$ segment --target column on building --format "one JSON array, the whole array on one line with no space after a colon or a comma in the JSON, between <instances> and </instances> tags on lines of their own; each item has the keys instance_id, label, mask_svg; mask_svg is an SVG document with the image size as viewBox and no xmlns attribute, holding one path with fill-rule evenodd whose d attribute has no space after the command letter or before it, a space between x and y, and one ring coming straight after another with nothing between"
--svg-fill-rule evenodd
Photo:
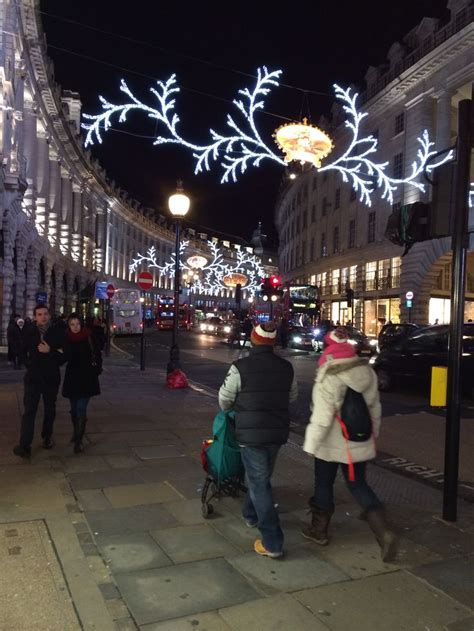
<instances>
[{"instance_id":1,"label":"column on building","mask_svg":"<svg viewBox=\"0 0 474 631\"><path fill-rule=\"evenodd\" d=\"M36 303L36 295L38 290L42 289L40 286L40 270L39 272L41 258L39 250L32 245L28 250L26 260L26 295L25 316L32 317L33 310Z\"/></svg>"},{"instance_id":2,"label":"column on building","mask_svg":"<svg viewBox=\"0 0 474 631\"><path fill-rule=\"evenodd\" d=\"M49 198L48 221L48 226L47 235L51 245L54 246L58 244L61 201L61 178L59 158L58 154L55 149L50 146L49 149Z\"/></svg>"},{"instance_id":3,"label":"column on building","mask_svg":"<svg viewBox=\"0 0 474 631\"><path fill-rule=\"evenodd\" d=\"M38 148L37 141L37 118L32 101L26 101L24 105L23 118L23 149L26 160L26 168L27 188L24 194L22 206L25 213L29 219L35 221L36 199L36 181L37 159L37 152Z\"/></svg>"},{"instance_id":4,"label":"column on building","mask_svg":"<svg viewBox=\"0 0 474 631\"><path fill-rule=\"evenodd\" d=\"M2 330L2 339L4 344L6 344L6 334L9 321L12 314L12 304L13 292L15 281L14 256L14 252L16 233L16 221L12 215L11 209L3 223L3 272L2 276L3 286L3 291Z\"/></svg>"},{"instance_id":5,"label":"column on building","mask_svg":"<svg viewBox=\"0 0 474 631\"><path fill-rule=\"evenodd\" d=\"M451 145L451 132L452 110L451 100L452 98L452 92L448 89L443 89L436 97L436 146L437 150L445 149Z\"/></svg>"},{"instance_id":6,"label":"column on building","mask_svg":"<svg viewBox=\"0 0 474 631\"><path fill-rule=\"evenodd\" d=\"M415 162L419 163L418 152L421 146L418 140L422 135L423 131L427 130L431 140L434 140L434 122L435 103L430 95L423 94L410 101L405 105L406 123L405 127L406 149L404 157L405 175L408 175L411 171L411 165ZM423 193L414 186L405 186L404 197L404 203L409 204L419 201L425 201L428 193Z\"/></svg>"},{"instance_id":7,"label":"column on building","mask_svg":"<svg viewBox=\"0 0 474 631\"><path fill-rule=\"evenodd\" d=\"M36 181L36 228L40 236L47 236L48 228L49 196L50 180L50 169L49 146L46 132L41 122L38 119L37 126L37 158Z\"/></svg>"},{"instance_id":8,"label":"column on building","mask_svg":"<svg viewBox=\"0 0 474 631\"><path fill-rule=\"evenodd\" d=\"M71 224L72 228L71 239L71 257L75 262L80 263L82 259L83 245L83 193L81 187L77 182L73 182L72 187L72 213Z\"/></svg>"},{"instance_id":9,"label":"column on building","mask_svg":"<svg viewBox=\"0 0 474 631\"><path fill-rule=\"evenodd\" d=\"M66 277L67 287L67 293L64 299L65 314L68 315L75 310L76 306L72 301L73 293L73 288L75 276L74 271L70 268L68 268L65 273Z\"/></svg>"},{"instance_id":10,"label":"column on building","mask_svg":"<svg viewBox=\"0 0 474 631\"><path fill-rule=\"evenodd\" d=\"M94 269L100 272L103 272L105 267L105 252L107 237L107 227L106 223L107 219L107 204L102 203L97 206L96 212L95 233L94 266Z\"/></svg>"},{"instance_id":11,"label":"column on building","mask_svg":"<svg viewBox=\"0 0 474 631\"><path fill-rule=\"evenodd\" d=\"M22 316L26 316L26 286L27 282L26 275L26 267L27 249L26 236L21 231L17 235L15 244L16 254L16 267L15 288L16 294L15 296L16 312Z\"/></svg>"},{"instance_id":12,"label":"column on building","mask_svg":"<svg viewBox=\"0 0 474 631\"><path fill-rule=\"evenodd\" d=\"M61 171L61 202L60 207L61 211L60 226L60 240L59 245L62 254L66 256L70 253L71 241L72 205L72 179L68 171L64 167Z\"/></svg>"}]
</instances>

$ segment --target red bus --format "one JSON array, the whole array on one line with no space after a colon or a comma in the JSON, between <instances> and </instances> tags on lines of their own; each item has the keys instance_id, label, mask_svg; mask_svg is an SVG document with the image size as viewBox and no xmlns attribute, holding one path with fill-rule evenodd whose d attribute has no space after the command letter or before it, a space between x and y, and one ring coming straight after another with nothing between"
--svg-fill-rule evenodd
<instances>
[{"instance_id":1,"label":"red bus","mask_svg":"<svg viewBox=\"0 0 474 631\"><path fill-rule=\"evenodd\" d=\"M173 297L164 296L160 296L157 303L156 318L156 325L159 330L170 330L173 328L174 316L174 301ZM178 324L179 328L184 328L188 329L192 327L193 323L193 310L189 305L185 304L179 306L179 317Z\"/></svg>"}]
</instances>

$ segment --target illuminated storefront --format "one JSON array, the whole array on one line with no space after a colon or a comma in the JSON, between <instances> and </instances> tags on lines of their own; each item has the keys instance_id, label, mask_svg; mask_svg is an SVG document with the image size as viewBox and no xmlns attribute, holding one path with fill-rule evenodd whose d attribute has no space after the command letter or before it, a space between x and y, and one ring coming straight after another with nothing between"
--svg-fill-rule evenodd
<instances>
[{"instance_id":1,"label":"illuminated storefront","mask_svg":"<svg viewBox=\"0 0 474 631\"><path fill-rule=\"evenodd\" d=\"M400 322L400 297L394 297L392 298L365 299L364 304L364 334L371 336L378 336L383 325L389 322L396 323Z\"/></svg>"},{"instance_id":2,"label":"illuminated storefront","mask_svg":"<svg viewBox=\"0 0 474 631\"><path fill-rule=\"evenodd\" d=\"M446 324L450 322L450 317L451 301L449 298L437 297L431 297L429 303L429 324ZM472 320L474 321L474 300L467 300L465 303L465 321Z\"/></svg>"}]
</instances>

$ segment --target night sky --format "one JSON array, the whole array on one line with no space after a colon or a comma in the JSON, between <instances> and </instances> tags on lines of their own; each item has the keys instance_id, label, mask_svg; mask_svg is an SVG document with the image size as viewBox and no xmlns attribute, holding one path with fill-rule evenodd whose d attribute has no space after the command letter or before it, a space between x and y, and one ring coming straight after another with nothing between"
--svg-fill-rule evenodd
<instances>
[{"instance_id":1,"label":"night sky","mask_svg":"<svg viewBox=\"0 0 474 631\"><path fill-rule=\"evenodd\" d=\"M276 9L277 3L260 0L233 2L177 2L105 0L42 0L41 7L49 54L54 61L56 79L63 87L80 93L85 113L99 113L98 93L115 103L121 102L120 79L125 78L133 92L145 100L153 98L148 89L155 79L166 79L175 72L182 90L178 95L177 111L180 115L182 135L197 143L207 144L209 126L224 132L226 114L236 109L231 103L239 88L253 85L256 68L264 64L270 69L283 69L282 82L294 87L276 87L266 102L266 110L276 116L260 113L258 120L264 138L272 145L271 132L285 121L278 117L298 118L309 111L313 122L329 110L333 101L332 84L364 86L363 78L368 66L384 64L389 46L417 24L423 16L446 17L446 0L400 0L391 3L378 0L320 2L315 0L286 5L286 11ZM268 160L258 169L249 171L235 184L220 185L220 167L209 174L194 176L194 161L189 150L169 145L154 147L151 140L128 134L154 135L155 123L139 113L129 117L129 122L104 135L104 145L92 149L111 178L142 203L167 214L167 198L174 189L177 178L182 178L192 201L189 219L203 226L248 238L259 219L274 240L273 210L283 170ZM93 31L81 25L91 26L104 32Z\"/></svg>"}]
</instances>

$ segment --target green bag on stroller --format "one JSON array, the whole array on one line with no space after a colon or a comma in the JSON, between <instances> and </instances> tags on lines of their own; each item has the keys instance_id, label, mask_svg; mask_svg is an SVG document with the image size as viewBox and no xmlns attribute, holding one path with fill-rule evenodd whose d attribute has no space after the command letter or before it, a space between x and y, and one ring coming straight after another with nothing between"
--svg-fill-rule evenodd
<instances>
[{"instance_id":1,"label":"green bag on stroller","mask_svg":"<svg viewBox=\"0 0 474 631\"><path fill-rule=\"evenodd\" d=\"M233 477L244 478L244 469L241 457L240 448L236 441L234 429L235 425L235 414L232 412L226 412L220 411L215 417L213 423L213 442L206 448L205 453L209 474L213 477L218 484L227 479Z\"/></svg>"}]
</instances>

